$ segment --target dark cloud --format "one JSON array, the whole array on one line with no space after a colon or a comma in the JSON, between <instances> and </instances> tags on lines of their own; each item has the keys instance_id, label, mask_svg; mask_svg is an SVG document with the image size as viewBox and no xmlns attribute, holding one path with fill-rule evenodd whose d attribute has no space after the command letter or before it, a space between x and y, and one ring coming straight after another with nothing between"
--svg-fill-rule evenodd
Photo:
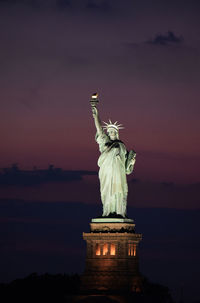
<instances>
[{"instance_id":1,"label":"dark cloud","mask_svg":"<svg viewBox=\"0 0 200 303\"><path fill-rule=\"evenodd\" d=\"M0 4L7 5L17 5L25 7L30 7L30 8L38 10L39 9L52 8L52 9L56 8L63 9L71 7L71 1L69 0L0 0Z\"/></svg>"},{"instance_id":2,"label":"dark cloud","mask_svg":"<svg viewBox=\"0 0 200 303\"><path fill-rule=\"evenodd\" d=\"M179 44L183 42L183 38L181 36L179 37L175 35L172 31L169 31L165 34L160 34L156 35L154 39L152 40L147 41L147 43L155 45L162 45L167 46L165 45Z\"/></svg>"},{"instance_id":3,"label":"dark cloud","mask_svg":"<svg viewBox=\"0 0 200 303\"><path fill-rule=\"evenodd\" d=\"M98 177L96 171L82 170L65 170L51 165L46 169L20 170L17 165L13 165L12 167L3 169L0 173L0 185L1 191L0 198L17 198L31 200L34 195L34 200L41 201L66 201L66 198L71 201L80 201L93 204L96 200L101 208ZM182 184L173 183L169 180L162 182L143 181L142 179L135 178L133 179L129 178L129 182L128 205L133 205L139 207L169 207L181 209L199 209L200 183ZM35 186L37 186L37 192L35 192ZM77 186L79 190L77 192Z\"/></svg>"},{"instance_id":4,"label":"dark cloud","mask_svg":"<svg viewBox=\"0 0 200 303\"><path fill-rule=\"evenodd\" d=\"M72 6L71 5L71 4L70 0L57 0L56 3L58 7L62 9L65 8Z\"/></svg>"},{"instance_id":5,"label":"dark cloud","mask_svg":"<svg viewBox=\"0 0 200 303\"><path fill-rule=\"evenodd\" d=\"M111 6L108 0L99 0L101 1L95 0L86 0L79 2L79 1L63 0L0 0L0 4L15 5L22 5L29 6L35 8L53 8L57 7L61 9L68 8L68 7L79 8L84 8L90 9L94 11L107 11L111 9Z\"/></svg>"},{"instance_id":6,"label":"dark cloud","mask_svg":"<svg viewBox=\"0 0 200 303\"><path fill-rule=\"evenodd\" d=\"M109 11L111 8L111 6L108 1L104 1L98 2L100 1L89 0L87 4L86 3L86 8L91 10L98 11L96 10L101 11Z\"/></svg>"},{"instance_id":7,"label":"dark cloud","mask_svg":"<svg viewBox=\"0 0 200 303\"><path fill-rule=\"evenodd\" d=\"M10 3L16 3L19 2L19 1L16 0L0 0L0 3L8 3L9 5ZM21 2L21 1L20 2Z\"/></svg>"},{"instance_id":8,"label":"dark cloud","mask_svg":"<svg viewBox=\"0 0 200 303\"><path fill-rule=\"evenodd\" d=\"M41 184L43 184L51 182L69 182L80 181L84 175L96 175L97 173L98 172L92 171L86 171L82 170L76 171L68 170L64 170L60 168L56 168L52 165L50 165L48 169L40 169L34 168L36 169L25 171L27 170L20 170L17 164L13 164L12 167L8 168L4 168L2 172L0 172L0 187L3 186L7 186L11 185L18 186L33 186Z\"/></svg>"},{"instance_id":9,"label":"dark cloud","mask_svg":"<svg viewBox=\"0 0 200 303\"><path fill-rule=\"evenodd\" d=\"M10 5L13 4L15 5L22 4L34 6L39 4L41 2L37 0L0 0L0 4L6 4Z\"/></svg>"}]
</instances>

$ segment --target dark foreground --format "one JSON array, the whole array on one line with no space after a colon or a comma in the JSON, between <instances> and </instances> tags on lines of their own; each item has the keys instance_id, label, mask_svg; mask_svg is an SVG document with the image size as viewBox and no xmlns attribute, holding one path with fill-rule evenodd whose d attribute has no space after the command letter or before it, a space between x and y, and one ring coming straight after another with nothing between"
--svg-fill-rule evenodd
<instances>
[{"instance_id":1,"label":"dark foreground","mask_svg":"<svg viewBox=\"0 0 200 303\"><path fill-rule=\"evenodd\" d=\"M28 302L28 303L35 302L50 302L63 303L61 302L70 303L76 302L83 303L145 303L149 302L156 303L174 303L167 287L160 285L151 283L145 278L143 284L144 285L142 293L110 293L104 294L100 293L90 294L86 292L80 292L80 276L76 275L49 275L51 274L38 275L34 273L23 279L18 279L8 284L0 284L0 302L21 302L19 303Z\"/></svg>"}]
</instances>

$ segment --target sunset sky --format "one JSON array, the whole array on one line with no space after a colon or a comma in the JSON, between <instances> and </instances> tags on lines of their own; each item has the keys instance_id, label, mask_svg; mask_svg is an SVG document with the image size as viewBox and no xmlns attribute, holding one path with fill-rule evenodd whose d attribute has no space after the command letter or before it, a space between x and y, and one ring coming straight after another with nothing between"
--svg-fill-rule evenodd
<instances>
[{"instance_id":1,"label":"sunset sky","mask_svg":"<svg viewBox=\"0 0 200 303\"><path fill-rule=\"evenodd\" d=\"M52 163L65 169L97 169L96 162L98 154L98 148L94 141L95 132L89 104L90 95L97 90L100 100L99 109L102 119L106 121L110 118L124 124L125 128L120 134L120 138L127 144L127 148L135 148L138 154L136 172L137 178L184 183L199 182L200 148L199 97L200 59L199 21L200 1L101 1L76 0L70 1L42 0L0 1L0 37L1 41L0 64L0 80L1 144L0 167L4 167L16 162L22 167L30 169L34 166L45 167Z\"/></svg>"},{"instance_id":2,"label":"sunset sky","mask_svg":"<svg viewBox=\"0 0 200 303\"><path fill-rule=\"evenodd\" d=\"M124 125L125 129L120 131L120 139L125 143L128 150L133 149L138 153L134 172L129 178L129 205L141 208L169 208L183 210L200 209L200 125L199 121L200 103L200 1L126 0L0 0L0 169L9 167L16 162L21 170L47 169L51 163L65 171L78 170L87 171L78 175L79 180L66 180L36 184L22 185L16 180L11 184L0 177L0 207L5 208L5 199L12 201L19 199L25 203L48 202L84 203L93 207L100 204L98 176L89 172L97 172L98 147L95 141L95 129L89 102L91 93L99 92L99 108L100 116L103 121L116 120ZM7 233L13 217L19 222L21 214L12 210L13 201L0 218L0 222ZM8 278L23 274L16 270L16 275L9 270ZM30 251L41 250L40 242ZM8 246L3 253L7 254L11 246ZM28 224L23 216L22 224ZM26 251L22 240L22 250Z\"/></svg>"}]
</instances>

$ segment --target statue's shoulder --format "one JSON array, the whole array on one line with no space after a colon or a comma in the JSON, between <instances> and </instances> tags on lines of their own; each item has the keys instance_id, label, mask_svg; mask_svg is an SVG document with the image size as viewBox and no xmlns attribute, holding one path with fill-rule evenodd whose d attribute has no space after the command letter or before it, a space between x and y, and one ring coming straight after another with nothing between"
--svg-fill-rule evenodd
<instances>
[{"instance_id":1,"label":"statue's shoulder","mask_svg":"<svg viewBox=\"0 0 200 303\"><path fill-rule=\"evenodd\" d=\"M102 130L101 132L97 132L95 138L95 139L97 142L98 143L105 143L110 141L109 136L105 133L103 129Z\"/></svg>"}]
</instances>

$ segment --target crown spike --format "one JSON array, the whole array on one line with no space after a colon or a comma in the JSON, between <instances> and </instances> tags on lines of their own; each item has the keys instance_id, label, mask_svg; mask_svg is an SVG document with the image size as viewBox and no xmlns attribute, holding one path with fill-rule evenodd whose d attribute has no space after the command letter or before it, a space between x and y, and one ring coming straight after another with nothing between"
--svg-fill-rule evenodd
<instances>
[{"instance_id":1,"label":"crown spike","mask_svg":"<svg viewBox=\"0 0 200 303\"><path fill-rule=\"evenodd\" d=\"M117 121L113 123L112 122L109 118L109 123L107 123L103 121L104 124L106 124L102 126L104 130L105 128L107 131L111 128L113 128L117 131L121 130L119 129L124 129L123 125L121 124L116 124L119 122Z\"/></svg>"}]
</instances>

